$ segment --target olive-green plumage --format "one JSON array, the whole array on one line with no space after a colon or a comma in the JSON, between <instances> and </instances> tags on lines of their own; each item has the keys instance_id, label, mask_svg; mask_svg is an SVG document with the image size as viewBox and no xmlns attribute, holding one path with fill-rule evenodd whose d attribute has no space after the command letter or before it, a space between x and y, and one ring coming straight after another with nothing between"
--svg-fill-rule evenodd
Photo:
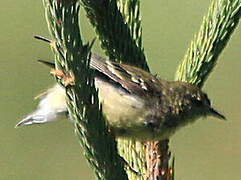
<instances>
[{"instance_id":1,"label":"olive-green plumage","mask_svg":"<svg viewBox=\"0 0 241 180\"><path fill-rule=\"evenodd\" d=\"M159 140L169 138L176 130L200 117L211 115L221 119L225 119L225 117L213 109L206 94L197 87L185 82L174 82L162 80L151 74L145 71L133 66L113 62L95 54L91 55L90 67L95 70L95 85L99 91L99 99L103 106L103 112L109 125L111 131L119 137L131 138L141 140ZM56 86L49 90L43 95L37 110L29 115L17 124L17 126L45 123L57 118L57 115L67 112L67 108L65 98L65 93L60 86ZM54 64L41 60L40 61L47 65L54 66ZM53 100L55 97L60 98L62 101Z\"/></svg>"},{"instance_id":2,"label":"olive-green plumage","mask_svg":"<svg viewBox=\"0 0 241 180\"><path fill-rule=\"evenodd\" d=\"M135 67L127 65L112 62L93 54L90 64L91 68L97 70L96 77L96 85L99 90L99 97L103 105L103 111L111 128L118 136L129 137L140 139L163 139L167 138L174 133L177 129L202 116L213 115L224 120L224 116L215 111L211 106L207 95L204 93L197 87L185 82L171 82L160 79L147 72Z\"/></svg>"}]
</instances>

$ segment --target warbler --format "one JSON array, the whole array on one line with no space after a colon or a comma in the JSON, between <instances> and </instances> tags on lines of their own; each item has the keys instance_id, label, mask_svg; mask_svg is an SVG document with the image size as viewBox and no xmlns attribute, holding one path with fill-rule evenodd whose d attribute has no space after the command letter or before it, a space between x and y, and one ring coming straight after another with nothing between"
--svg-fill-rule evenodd
<instances>
[{"instance_id":1,"label":"warbler","mask_svg":"<svg viewBox=\"0 0 241 180\"><path fill-rule=\"evenodd\" d=\"M211 107L210 101L205 93L201 91L198 87L186 82L174 81L168 81L161 79L154 75L139 68L129 65L117 63L104 58L92 53L90 63L90 68L94 69L95 81L95 85L98 90L98 95L103 108L103 113L108 123L110 129L117 137L130 138L140 140L162 140L168 138L172 135L180 128L194 121L199 118L211 115L221 119L225 119L225 117ZM56 85L43 93L40 97L40 101L36 111L28 115L15 126L18 126L47 123L59 118L62 115L67 115L67 106L65 94L65 90L60 85ZM54 67L54 64L41 60L44 63Z\"/></svg>"}]
</instances>

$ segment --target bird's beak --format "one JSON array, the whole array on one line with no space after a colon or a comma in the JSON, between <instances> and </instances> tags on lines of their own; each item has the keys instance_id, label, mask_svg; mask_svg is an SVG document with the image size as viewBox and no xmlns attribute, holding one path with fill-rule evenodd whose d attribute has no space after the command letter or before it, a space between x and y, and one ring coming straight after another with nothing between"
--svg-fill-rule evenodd
<instances>
[{"instance_id":1,"label":"bird's beak","mask_svg":"<svg viewBox=\"0 0 241 180\"><path fill-rule=\"evenodd\" d=\"M210 115L211 115L218 118L219 119L226 120L225 116L215 110L216 109L210 108L209 111Z\"/></svg>"}]
</instances>

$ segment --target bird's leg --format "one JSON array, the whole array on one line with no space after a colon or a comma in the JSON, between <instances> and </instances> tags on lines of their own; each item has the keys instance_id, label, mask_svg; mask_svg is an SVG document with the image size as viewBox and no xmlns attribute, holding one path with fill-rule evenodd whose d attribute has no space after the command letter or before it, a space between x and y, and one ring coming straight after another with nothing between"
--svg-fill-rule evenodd
<instances>
[{"instance_id":1,"label":"bird's leg","mask_svg":"<svg viewBox=\"0 0 241 180\"><path fill-rule=\"evenodd\" d=\"M60 79L60 80L64 82L62 83L66 86L73 85L74 83L74 76L70 74L68 75L65 74L62 70L56 69L51 69L50 74L51 74L56 77Z\"/></svg>"}]
</instances>

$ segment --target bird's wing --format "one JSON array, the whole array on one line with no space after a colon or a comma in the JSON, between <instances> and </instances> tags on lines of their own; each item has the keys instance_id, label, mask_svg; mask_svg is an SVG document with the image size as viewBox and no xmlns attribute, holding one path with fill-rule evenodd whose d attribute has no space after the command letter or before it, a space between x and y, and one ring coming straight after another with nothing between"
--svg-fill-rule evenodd
<instances>
[{"instance_id":1,"label":"bird's wing","mask_svg":"<svg viewBox=\"0 0 241 180\"><path fill-rule=\"evenodd\" d=\"M92 54L90 63L90 67L96 70L100 73L100 76L104 74L106 78L110 78L113 82L118 84L127 91L131 93L135 94L139 96L144 96L142 95L148 96L148 94L152 94L159 91L159 87L155 84L159 84L159 80L154 76L148 72L145 71L139 68L132 66L113 62L113 61L108 60L95 54ZM98 73L97 76L98 78Z\"/></svg>"},{"instance_id":2,"label":"bird's wing","mask_svg":"<svg viewBox=\"0 0 241 180\"><path fill-rule=\"evenodd\" d=\"M148 72L136 67L124 64L117 63L109 60L98 55L92 52L91 57L90 64L90 68L95 70L96 72L95 76L98 78L106 80L108 82L123 88L123 90L133 94L135 94L141 97L142 96L146 96L150 95L152 97L154 92L155 93L160 93L162 85L160 81L154 76ZM48 66L53 67L54 67L54 63L42 60L37 60L40 62Z\"/></svg>"}]
</instances>

